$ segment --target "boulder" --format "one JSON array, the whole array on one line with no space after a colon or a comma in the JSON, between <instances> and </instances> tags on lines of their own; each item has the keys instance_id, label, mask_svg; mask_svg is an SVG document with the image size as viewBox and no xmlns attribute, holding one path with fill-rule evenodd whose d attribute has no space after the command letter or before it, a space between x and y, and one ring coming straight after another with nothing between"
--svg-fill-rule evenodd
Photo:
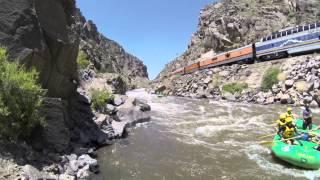
<instances>
[{"instance_id":1,"label":"boulder","mask_svg":"<svg viewBox=\"0 0 320 180\"><path fill-rule=\"evenodd\" d=\"M90 169L89 165L86 165L78 171L76 175L78 177L76 178L83 179L87 179L89 178L91 173L90 174Z\"/></svg>"},{"instance_id":2,"label":"boulder","mask_svg":"<svg viewBox=\"0 0 320 180\"><path fill-rule=\"evenodd\" d=\"M111 119L111 117L105 114L98 114L96 119L94 121L98 126L100 128L104 125L106 125L110 123Z\"/></svg>"},{"instance_id":3,"label":"boulder","mask_svg":"<svg viewBox=\"0 0 320 180\"><path fill-rule=\"evenodd\" d=\"M226 70L219 72L219 76L224 77L226 77L230 75L230 72Z\"/></svg>"},{"instance_id":4,"label":"boulder","mask_svg":"<svg viewBox=\"0 0 320 180\"><path fill-rule=\"evenodd\" d=\"M58 179L61 180L76 180L76 177L75 176L71 176L67 174L62 174L60 175L59 175Z\"/></svg>"},{"instance_id":5,"label":"boulder","mask_svg":"<svg viewBox=\"0 0 320 180\"><path fill-rule=\"evenodd\" d=\"M112 89L112 93L115 94L125 94L128 89L127 83L124 80L121 76L122 75L113 75L107 79L107 84L111 86Z\"/></svg>"},{"instance_id":6,"label":"boulder","mask_svg":"<svg viewBox=\"0 0 320 180\"><path fill-rule=\"evenodd\" d=\"M287 104L291 102L291 99L289 95L287 94L283 94L280 98L281 105L282 104Z\"/></svg>"},{"instance_id":7,"label":"boulder","mask_svg":"<svg viewBox=\"0 0 320 180\"><path fill-rule=\"evenodd\" d=\"M224 92L222 96L222 100L223 99L231 101L235 101L236 100L235 96L231 93L227 92Z\"/></svg>"},{"instance_id":8,"label":"boulder","mask_svg":"<svg viewBox=\"0 0 320 180\"><path fill-rule=\"evenodd\" d=\"M34 180L39 179L57 179L58 177L54 175L39 171L39 170L34 167L30 165L25 165L24 167L23 165L22 172L21 176L25 179L29 179L31 180L36 179Z\"/></svg>"},{"instance_id":9,"label":"boulder","mask_svg":"<svg viewBox=\"0 0 320 180\"><path fill-rule=\"evenodd\" d=\"M121 96L116 96L114 99L114 104L115 106L119 106L123 104L125 101L125 99Z\"/></svg>"},{"instance_id":10,"label":"boulder","mask_svg":"<svg viewBox=\"0 0 320 180\"><path fill-rule=\"evenodd\" d=\"M212 82L212 78L211 77L207 77L206 80L205 78L203 82L206 84L208 84Z\"/></svg>"},{"instance_id":11,"label":"boulder","mask_svg":"<svg viewBox=\"0 0 320 180\"><path fill-rule=\"evenodd\" d=\"M305 103L311 103L313 101L313 97L308 95L306 96L305 96L303 100L304 100Z\"/></svg>"},{"instance_id":12,"label":"boulder","mask_svg":"<svg viewBox=\"0 0 320 180\"><path fill-rule=\"evenodd\" d=\"M294 80L290 79L291 80L287 80L286 79L285 84L286 89L291 89L289 88L293 87L294 83Z\"/></svg>"},{"instance_id":13,"label":"boulder","mask_svg":"<svg viewBox=\"0 0 320 180\"><path fill-rule=\"evenodd\" d=\"M82 155L78 158L78 162L80 167L85 167L83 166L90 165L88 166L93 167L98 166L98 164L97 160L90 157L89 155L85 154L83 155Z\"/></svg>"},{"instance_id":14,"label":"boulder","mask_svg":"<svg viewBox=\"0 0 320 180\"><path fill-rule=\"evenodd\" d=\"M311 100L310 107L315 107L313 108L319 107L319 105L314 99L312 102Z\"/></svg>"},{"instance_id":15,"label":"boulder","mask_svg":"<svg viewBox=\"0 0 320 180\"><path fill-rule=\"evenodd\" d=\"M116 107L111 104L107 104L105 108L105 113L110 114L108 115L112 115L116 113L117 111Z\"/></svg>"},{"instance_id":16,"label":"boulder","mask_svg":"<svg viewBox=\"0 0 320 180\"><path fill-rule=\"evenodd\" d=\"M126 130L124 130L128 127L127 122L124 121L122 122L113 121L111 125L113 129L114 133L114 136L117 137L123 137L124 135Z\"/></svg>"},{"instance_id":17,"label":"boulder","mask_svg":"<svg viewBox=\"0 0 320 180\"><path fill-rule=\"evenodd\" d=\"M161 93L167 89L167 87L165 85L161 85L157 87L156 88L155 92L157 93Z\"/></svg>"},{"instance_id":18,"label":"boulder","mask_svg":"<svg viewBox=\"0 0 320 180\"><path fill-rule=\"evenodd\" d=\"M151 109L150 105L149 105L145 102L143 102L143 101L136 98L135 100L134 98L133 104L134 106L138 106L139 107L141 111L145 112L146 111L150 111Z\"/></svg>"}]
</instances>

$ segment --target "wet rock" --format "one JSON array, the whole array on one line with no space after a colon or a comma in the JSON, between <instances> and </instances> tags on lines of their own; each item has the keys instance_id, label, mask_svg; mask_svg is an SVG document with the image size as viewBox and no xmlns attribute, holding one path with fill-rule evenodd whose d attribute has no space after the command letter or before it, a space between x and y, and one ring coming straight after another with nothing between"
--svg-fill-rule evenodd
<instances>
[{"instance_id":1,"label":"wet rock","mask_svg":"<svg viewBox=\"0 0 320 180\"><path fill-rule=\"evenodd\" d=\"M127 122L121 122L113 121L112 124L111 123L114 132L114 136L117 137L123 137L125 132L125 130L127 126Z\"/></svg>"},{"instance_id":2,"label":"wet rock","mask_svg":"<svg viewBox=\"0 0 320 180\"><path fill-rule=\"evenodd\" d=\"M138 99L134 99L133 104L134 105L139 107L141 111L145 112L146 111L150 111L151 109L150 104L149 106L146 102L142 102L144 101Z\"/></svg>"}]
</instances>

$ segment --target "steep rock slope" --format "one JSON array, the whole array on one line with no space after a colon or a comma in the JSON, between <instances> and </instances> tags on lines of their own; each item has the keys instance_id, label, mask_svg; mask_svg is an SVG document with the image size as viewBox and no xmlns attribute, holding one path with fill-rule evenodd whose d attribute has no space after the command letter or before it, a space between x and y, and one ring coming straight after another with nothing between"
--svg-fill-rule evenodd
<instances>
[{"instance_id":1,"label":"steep rock slope","mask_svg":"<svg viewBox=\"0 0 320 180\"><path fill-rule=\"evenodd\" d=\"M263 37L273 32L283 28L298 25L306 24L320 19L320 12L319 8L320 4L320 0L235 0L223 0L210 4L201 11L199 20L198 29L192 36L187 51L167 65L163 71L159 74L158 79L165 76L170 72L177 68L181 67L199 58L202 54L212 50L216 53L239 47L258 41Z\"/></svg>"},{"instance_id":2,"label":"steep rock slope","mask_svg":"<svg viewBox=\"0 0 320 180\"><path fill-rule=\"evenodd\" d=\"M77 23L80 27L79 32L80 40L80 49L84 51L88 55L90 60L93 64L95 69L99 72L106 73L116 73L121 75L129 81L129 83L134 84L136 78L148 79L148 75L147 68L140 59L128 53L116 42L107 38L99 32L95 24L90 20L87 21L78 9L77 14Z\"/></svg>"},{"instance_id":3,"label":"steep rock slope","mask_svg":"<svg viewBox=\"0 0 320 180\"><path fill-rule=\"evenodd\" d=\"M76 66L76 59L78 52L79 41L77 37L72 31L72 25L74 21L71 15L75 10L75 2L72 0L65 1L59 0L54 1L50 0L0 0L0 44L6 46L12 59L17 59L29 66L35 66L41 74L40 76L43 87L48 89L48 95L52 97L60 97L64 98L68 97L75 92L76 86L73 80L77 79Z\"/></svg>"}]
</instances>

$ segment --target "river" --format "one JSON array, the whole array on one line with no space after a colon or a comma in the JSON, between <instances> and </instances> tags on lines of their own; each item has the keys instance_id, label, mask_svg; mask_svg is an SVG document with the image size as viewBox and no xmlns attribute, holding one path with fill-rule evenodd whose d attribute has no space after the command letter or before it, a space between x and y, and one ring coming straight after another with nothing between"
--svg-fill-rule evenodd
<instances>
[{"instance_id":1,"label":"river","mask_svg":"<svg viewBox=\"0 0 320 180\"><path fill-rule=\"evenodd\" d=\"M215 101L203 99L195 99L176 97L167 97L159 98L154 95L147 94L144 90L128 91L129 96L136 97L148 101L152 109L152 118L150 122L138 126L130 130L128 138L119 140L115 144L99 150L99 160L101 173L97 179L114 180L206 180L221 179L225 180L274 179L280 180L291 179L320 179L320 171L312 171L299 169L283 163L272 156L269 145L258 145L261 140L257 137L275 132L274 128L271 126L278 114L286 110L286 106L272 105L267 106ZM300 112L301 108L294 108L295 112ZM314 110L318 115L320 110ZM270 137L263 140L271 140Z\"/></svg>"}]
</instances>

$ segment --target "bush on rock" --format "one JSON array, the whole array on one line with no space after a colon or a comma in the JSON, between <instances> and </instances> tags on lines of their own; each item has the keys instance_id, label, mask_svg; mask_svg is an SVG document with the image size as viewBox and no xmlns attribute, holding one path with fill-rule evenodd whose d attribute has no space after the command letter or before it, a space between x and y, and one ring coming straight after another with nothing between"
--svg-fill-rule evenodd
<instances>
[{"instance_id":1,"label":"bush on rock","mask_svg":"<svg viewBox=\"0 0 320 180\"><path fill-rule=\"evenodd\" d=\"M272 67L268 69L267 69L264 75L263 76L261 87L261 88L263 91L267 91L271 89L273 88L271 87L279 82L278 76L281 72L282 71L278 68L280 67Z\"/></svg>"},{"instance_id":2,"label":"bush on rock","mask_svg":"<svg viewBox=\"0 0 320 180\"><path fill-rule=\"evenodd\" d=\"M30 135L32 131L36 126L41 124L42 119L38 111L42 103L45 92L38 83L39 73L34 69L28 70L23 66L15 62L9 62L7 57L5 48L0 47L0 136L7 139L16 140L22 138L26 138Z\"/></svg>"},{"instance_id":3,"label":"bush on rock","mask_svg":"<svg viewBox=\"0 0 320 180\"><path fill-rule=\"evenodd\" d=\"M233 82L233 83L226 84L222 87L223 91L225 91L233 94L237 92L242 92L243 90L248 88L248 84L244 83Z\"/></svg>"},{"instance_id":4,"label":"bush on rock","mask_svg":"<svg viewBox=\"0 0 320 180\"><path fill-rule=\"evenodd\" d=\"M114 98L113 94L107 91L108 90L103 90L93 89L91 91L91 96L92 106L95 110L100 111L98 110L103 110L106 104L112 102Z\"/></svg>"}]
</instances>

